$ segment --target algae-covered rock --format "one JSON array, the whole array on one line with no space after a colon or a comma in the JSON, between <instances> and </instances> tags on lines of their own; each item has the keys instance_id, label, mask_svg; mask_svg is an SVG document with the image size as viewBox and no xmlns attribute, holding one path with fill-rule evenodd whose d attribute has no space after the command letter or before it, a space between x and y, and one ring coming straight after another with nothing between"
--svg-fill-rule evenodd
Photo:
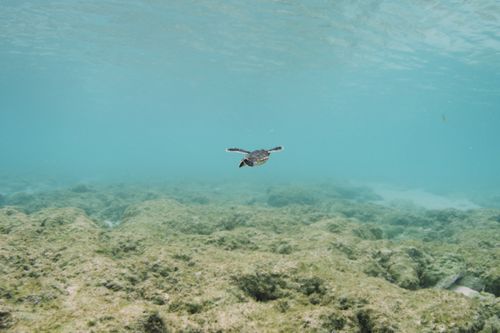
<instances>
[{"instance_id":1,"label":"algae-covered rock","mask_svg":"<svg viewBox=\"0 0 500 333\"><path fill-rule=\"evenodd\" d=\"M13 325L14 321L12 315L9 311L4 310L0 310L0 329L7 329L11 327Z\"/></svg>"},{"instance_id":2,"label":"algae-covered rock","mask_svg":"<svg viewBox=\"0 0 500 333\"><path fill-rule=\"evenodd\" d=\"M100 245L96 250L97 253L104 254L116 259L118 259L130 256L137 255L141 254L144 250L143 241L133 236L123 239L115 240L100 244Z\"/></svg>"},{"instance_id":3,"label":"algae-covered rock","mask_svg":"<svg viewBox=\"0 0 500 333\"><path fill-rule=\"evenodd\" d=\"M370 309L363 308L357 311L355 315L359 329L359 333L395 333L401 331L396 323L389 323L385 321L383 317L374 313L375 312Z\"/></svg>"},{"instance_id":4,"label":"algae-covered rock","mask_svg":"<svg viewBox=\"0 0 500 333\"><path fill-rule=\"evenodd\" d=\"M471 273L466 272L462 278L458 281L460 286L462 286L467 287L476 291L483 291L485 288L485 283L483 279Z\"/></svg>"},{"instance_id":5,"label":"algae-covered rock","mask_svg":"<svg viewBox=\"0 0 500 333\"><path fill-rule=\"evenodd\" d=\"M396 255L390 258L388 265L388 272L392 280L398 285L403 288L413 290L420 288L419 269L419 265L405 255Z\"/></svg>"},{"instance_id":6,"label":"algae-covered rock","mask_svg":"<svg viewBox=\"0 0 500 333\"><path fill-rule=\"evenodd\" d=\"M39 222L40 227L49 228L54 227L58 227L67 224L71 224L75 222L80 216L85 216L84 212L78 209L70 208L64 209L46 209L36 214L35 217Z\"/></svg>"},{"instance_id":7,"label":"algae-covered rock","mask_svg":"<svg viewBox=\"0 0 500 333\"><path fill-rule=\"evenodd\" d=\"M121 229L147 235L153 235L156 237L166 236L176 232L188 234L193 234L208 235L218 230L217 224L211 219L206 217L206 212L193 210L189 207L174 200L167 199L146 201L138 205L128 207L124 214ZM223 230L228 226L222 226Z\"/></svg>"},{"instance_id":8,"label":"algae-covered rock","mask_svg":"<svg viewBox=\"0 0 500 333\"><path fill-rule=\"evenodd\" d=\"M154 313L148 313L143 316L143 318L141 318L139 326L141 331L145 333L168 333L169 331L164 321L157 312L152 312Z\"/></svg>"},{"instance_id":9,"label":"algae-covered rock","mask_svg":"<svg viewBox=\"0 0 500 333\"><path fill-rule=\"evenodd\" d=\"M378 277L386 279L387 281L391 281L391 280L388 276L386 268L382 267L379 263L373 260L364 260L363 263L363 271L366 275L374 277Z\"/></svg>"},{"instance_id":10,"label":"algae-covered rock","mask_svg":"<svg viewBox=\"0 0 500 333\"><path fill-rule=\"evenodd\" d=\"M287 284L280 274L263 272L262 273L249 274L233 277L233 279L238 287L247 294L259 302L264 302L277 299L286 295L284 290Z\"/></svg>"},{"instance_id":11,"label":"algae-covered rock","mask_svg":"<svg viewBox=\"0 0 500 333\"><path fill-rule=\"evenodd\" d=\"M28 217L24 214L15 209L10 207L0 209L0 234L8 234L17 230L21 229L29 223Z\"/></svg>"},{"instance_id":12,"label":"algae-covered rock","mask_svg":"<svg viewBox=\"0 0 500 333\"><path fill-rule=\"evenodd\" d=\"M26 213L32 213L37 211L50 205L49 200L45 198L29 193L22 192L18 192L8 196L5 201L5 205L14 206Z\"/></svg>"},{"instance_id":13,"label":"algae-covered rock","mask_svg":"<svg viewBox=\"0 0 500 333\"><path fill-rule=\"evenodd\" d=\"M315 204L318 200L316 196L312 193L299 188L293 187L288 188L284 188L274 189L269 190L267 202L269 206L276 207L282 207L290 205L311 205Z\"/></svg>"},{"instance_id":14,"label":"algae-covered rock","mask_svg":"<svg viewBox=\"0 0 500 333\"><path fill-rule=\"evenodd\" d=\"M352 326L352 321L341 311L334 309L325 310L319 309L315 311L307 311L302 314L303 318L301 323L290 330L284 330L287 331L314 332L322 333L339 332L344 332L343 328L350 332L349 328Z\"/></svg>"},{"instance_id":15,"label":"algae-covered rock","mask_svg":"<svg viewBox=\"0 0 500 333\"><path fill-rule=\"evenodd\" d=\"M445 254L433 260L432 264L428 265L422 275L422 285L425 287L429 287L434 286L435 288L448 289L465 275L466 268L464 260L460 256L452 254Z\"/></svg>"},{"instance_id":16,"label":"algae-covered rock","mask_svg":"<svg viewBox=\"0 0 500 333\"><path fill-rule=\"evenodd\" d=\"M71 190L70 191L77 193L84 193L91 192L92 190L88 185L84 184L78 184L69 189Z\"/></svg>"},{"instance_id":17,"label":"algae-covered rock","mask_svg":"<svg viewBox=\"0 0 500 333\"><path fill-rule=\"evenodd\" d=\"M249 217L243 214L239 213L235 213L228 216L223 216L223 218L219 221L218 222L216 227L220 230L232 230L236 228L237 227L245 226L249 218Z\"/></svg>"},{"instance_id":18,"label":"algae-covered rock","mask_svg":"<svg viewBox=\"0 0 500 333\"><path fill-rule=\"evenodd\" d=\"M303 278L298 280L299 287L298 290L304 294L308 296L313 295L311 294L325 295L326 292L325 281L318 277L312 277L310 278Z\"/></svg>"},{"instance_id":19,"label":"algae-covered rock","mask_svg":"<svg viewBox=\"0 0 500 333\"><path fill-rule=\"evenodd\" d=\"M333 222L329 222L326 226L326 230L332 233L339 233L345 229L345 226L339 223Z\"/></svg>"},{"instance_id":20,"label":"algae-covered rock","mask_svg":"<svg viewBox=\"0 0 500 333\"><path fill-rule=\"evenodd\" d=\"M384 249L378 251L373 254L373 258L377 261L378 265L372 264L371 267L373 272L364 270L372 276L383 276L389 281L394 283L403 288L413 290L419 289L423 283L420 278L425 268L428 261L428 257L425 253L414 247L405 247L394 250ZM380 272L380 268L385 269L385 272Z\"/></svg>"},{"instance_id":21,"label":"algae-covered rock","mask_svg":"<svg viewBox=\"0 0 500 333\"><path fill-rule=\"evenodd\" d=\"M491 215L490 220L494 221L498 223L500 223L500 214L496 215L492 216Z\"/></svg>"},{"instance_id":22,"label":"algae-covered rock","mask_svg":"<svg viewBox=\"0 0 500 333\"><path fill-rule=\"evenodd\" d=\"M481 333L496 333L500 332L500 319L498 315L497 316L493 316L487 319L484 323L484 325L480 332Z\"/></svg>"},{"instance_id":23,"label":"algae-covered rock","mask_svg":"<svg viewBox=\"0 0 500 333\"><path fill-rule=\"evenodd\" d=\"M460 256L452 254L443 254L436 257L431 255L416 247L410 246L394 249L395 250L384 249L377 251L372 255L376 262L367 262L364 272L372 276L381 276L403 288L413 290L424 288L432 287L440 289L448 289L465 276L466 269L465 262Z\"/></svg>"},{"instance_id":24,"label":"algae-covered rock","mask_svg":"<svg viewBox=\"0 0 500 333\"><path fill-rule=\"evenodd\" d=\"M206 242L208 244L213 244L224 249L228 250L245 249L250 250L254 250L258 249L258 245L253 241L251 239L248 235L242 234L238 234L218 233L218 234L209 238Z\"/></svg>"},{"instance_id":25,"label":"algae-covered rock","mask_svg":"<svg viewBox=\"0 0 500 333\"><path fill-rule=\"evenodd\" d=\"M430 218L417 214L413 212L409 212L393 211L385 216L383 222L393 225L406 226L427 226L432 224L434 222Z\"/></svg>"},{"instance_id":26,"label":"algae-covered rock","mask_svg":"<svg viewBox=\"0 0 500 333\"><path fill-rule=\"evenodd\" d=\"M358 237L362 239L369 240L375 240L382 239L383 237L383 231L379 227L372 225L361 225L353 230L353 234Z\"/></svg>"},{"instance_id":27,"label":"algae-covered rock","mask_svg":"<svg viewBox=\"0 0 500 333\"><path fill-rule=\"evenodd\" d=\"M343 314L338 312L331 312L329 313L323 314L320 316L321 324L321 328L325 330L327 332L336 332L334 331L339 330L343 329L346 324L347 321Z\"/></svg>"},{"instance_id":28,"label":"algae-covered rock","mask_svg":"<svg viewBox=\"0 0 500 333\"><path fill-rule=\"evenodd\" d=\"M500 267L496 266L496 267L492 268L487 272L484 275L485 291L493 294L498 297L500 297Z\"/></svg>"},{"instance_id":29,"label":"algae-covered rock","mask_svg":"<svg viewBox=\"0 0 500 333\"><path fill-rule=\"evenodd\" d=\"M334 240L330 245L329 249L334 251L337 252L343 253L347 258L353 260L358 259L359 253L359 252L355 244L348 242L340 240Z\"/></svg>"},{"instance_id":30,"label":"algae-covered rock","mask_svg":"<svg viewBox=\"0 0 500 333\"><path fill-rule=\"evenodd\" d=\"M281 254L289 254L293 252L294 250L294 248L289 242L285 241L281 240L283 241L279 241L271 245L271 250L276 253Z\"/></svg>"},{"instance_id":31,"label":"algae-covered rock","mask_svg":"<svg viewBox=\"0 0 500 333\"><path fill-rule=\"evenodd\" d=\"M489 293L498 291L498 223L492 218L500 214L495 210L479 210L472 212L429 212L423 209L386 207L353 199L355 194L340 194L326 187L277 187L268 192L239 185L238 192L222 191L218 194L187 187L178 193L167 184L161 189L120 186L101 187L89 184L87 189L63 189L52 192L32 193L17 198L19 206L0 208L0 329L9 332L290 332L298 331L311 332L497 332L500 309L498 299ZM316 199L314 204L280 198L273 206L265 202L271 196L291 189ZM117 217L122 221L106 228L103 222L104 215ZM195 202L192 194L207 195L209 202ZM388 216L409 217L407 222L396 224ZM387 230L397 230L390 241ZM444 234L451 234L451 238L439 239ZM247 198L257 198L249 206Z\"/></svg>"},{"instance_id":32,"label":"algae-covered rock","mask_svg":"<svg viewBox=\"0 0 500 333\"><path fill-rule=\"evenodd\" d=\"M432 220L433 224L444 225L456 222L460 222L467 219L468 216L466 212L455 209L442 209L440 210L431 210L426 212L426 217Z\"/></svg>"}]
</instances>

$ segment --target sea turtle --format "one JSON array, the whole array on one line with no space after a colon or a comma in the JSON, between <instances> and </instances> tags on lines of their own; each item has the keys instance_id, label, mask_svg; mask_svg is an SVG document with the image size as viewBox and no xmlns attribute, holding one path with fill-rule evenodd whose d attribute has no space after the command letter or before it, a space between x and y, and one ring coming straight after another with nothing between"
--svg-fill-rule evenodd
<instances>
[{"instance_id":1,"label":"sea turtle","mask_svg":"<svg viewBox=\"0 0 500 333\"><path fill-rule=\"evenodd\" d=\"M246 155L241 161L239 165L240 168L246 165L251 167L261 165L265 163L269 158L271 152L275 152L283 150L283 146L278 146L271 149L265 150L267 149L262 149L251 151L251 152L243 149L237 148L229 148L225 150L228 152L233 152L242 153Z\"/></svg>"}]
</instances>

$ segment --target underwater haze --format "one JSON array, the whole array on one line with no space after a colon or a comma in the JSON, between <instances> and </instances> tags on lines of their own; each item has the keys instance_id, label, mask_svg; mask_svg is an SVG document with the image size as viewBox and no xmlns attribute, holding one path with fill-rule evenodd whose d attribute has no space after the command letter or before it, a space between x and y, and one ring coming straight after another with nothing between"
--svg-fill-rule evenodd
<instances>
[{"instance_id":1,"label":"underwater haze","mask_svg":"<svg viewBox=\"0 0 500 333\"><path fill-rule=\"evenodd\" d=\"M500 333L500 1L496 0L252 0L0 0L0 332L84 333L292 333Z\"/></svg>"},{"instance_id":2,"label":"underwater haze","mask_svg":"<svg viewBox=\"0 0 500 333\"><path fill-rule=\"evenodd\" d=\"M493 189L500 187L499 125L500 121L500 5L496 0L475 2L451 1L256 1L248 2L214 1L4 1L0 5L0 171L4 174L22 174L70 178L75 180L121 178L245 179L258 182L263 179L292 181L330 178L398 184L406 186L455 191ZM237 169L239 157L224 152L225 148L235 146L250 150L283 145L286 150L260 169Z\"/></svg>"}]
</instances>

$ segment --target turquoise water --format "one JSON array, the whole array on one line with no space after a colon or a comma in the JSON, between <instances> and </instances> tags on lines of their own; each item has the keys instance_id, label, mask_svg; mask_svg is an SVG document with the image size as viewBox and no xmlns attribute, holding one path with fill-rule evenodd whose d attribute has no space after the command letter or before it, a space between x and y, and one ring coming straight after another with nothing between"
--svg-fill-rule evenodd
<instances>
[{"instance_id":1,"label":"turquoise water","mask_svg":"<svg viewBox=\"0 0 500 333\"><path fill-rule=\"evenodd\" d=\"M435 332L499 333L500 329L500 0L423 0L252 0L0 0L0 332L87 332L344 332L426 333ZM283 145L263 166L238 168L242 155L226 152L226 148L267 149Z\"/></svg>"},{"instance_id":2,"label":"turquoise water","mask_svg":"<svg viewBox=\"0 0 500 333\"><path fill-rule=\"evenodd\" d=\"M40 179L103 180L157 179L240 180L257 182L322 180L329 179L384 183L444 191L491 191L500 187L500 2L492 0L471 2L455 1L153 1L71 0L23 1L2 0L0 6L0 173L6 177L28 177ZM224 148L235 146L247 149L270 148L282 144L286 150L272 157L264 167L238 169L240 155L225 153Z\"/></svg>"}]
</instances>

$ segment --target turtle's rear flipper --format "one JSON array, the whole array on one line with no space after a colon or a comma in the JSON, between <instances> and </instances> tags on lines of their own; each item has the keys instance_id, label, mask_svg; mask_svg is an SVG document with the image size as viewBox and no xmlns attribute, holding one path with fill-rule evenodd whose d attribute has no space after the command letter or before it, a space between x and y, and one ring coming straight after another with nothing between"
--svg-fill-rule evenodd
<instances>
[{"instance_id":1,"label":"turtle's rear flipper","mask_svg":"<svg viewBox=\"0 0 500 333\"><path fill-rule=\"evenodd\" d=\"M236 152L240 153L249 154L250 152L246 150L238 148L227 148L226 151L229 152Z\"/></svg>"},{"instance_id":2,"label":"turtle's rear flipper","mask_svg":"<svg viewBox=\"0 0 500 333\"><path fill-rule=\"evenodd\" d=\"M245 158L245 159L242 160L239 165L240 168L246 165L250 167L253 167L254 166L254 162L250 160Z\"/></svg>"},{"instance_id":3,"label":"turtle's rear flipper","mask_svg":"<svg viewBox=\"0 0 500 333\"><path fill-rule=\"evenodd\" d=\"M270 152L275 152L283 150L283 146L279 146L275 147L266 151Z\"/></svg>"}]
</instances>

